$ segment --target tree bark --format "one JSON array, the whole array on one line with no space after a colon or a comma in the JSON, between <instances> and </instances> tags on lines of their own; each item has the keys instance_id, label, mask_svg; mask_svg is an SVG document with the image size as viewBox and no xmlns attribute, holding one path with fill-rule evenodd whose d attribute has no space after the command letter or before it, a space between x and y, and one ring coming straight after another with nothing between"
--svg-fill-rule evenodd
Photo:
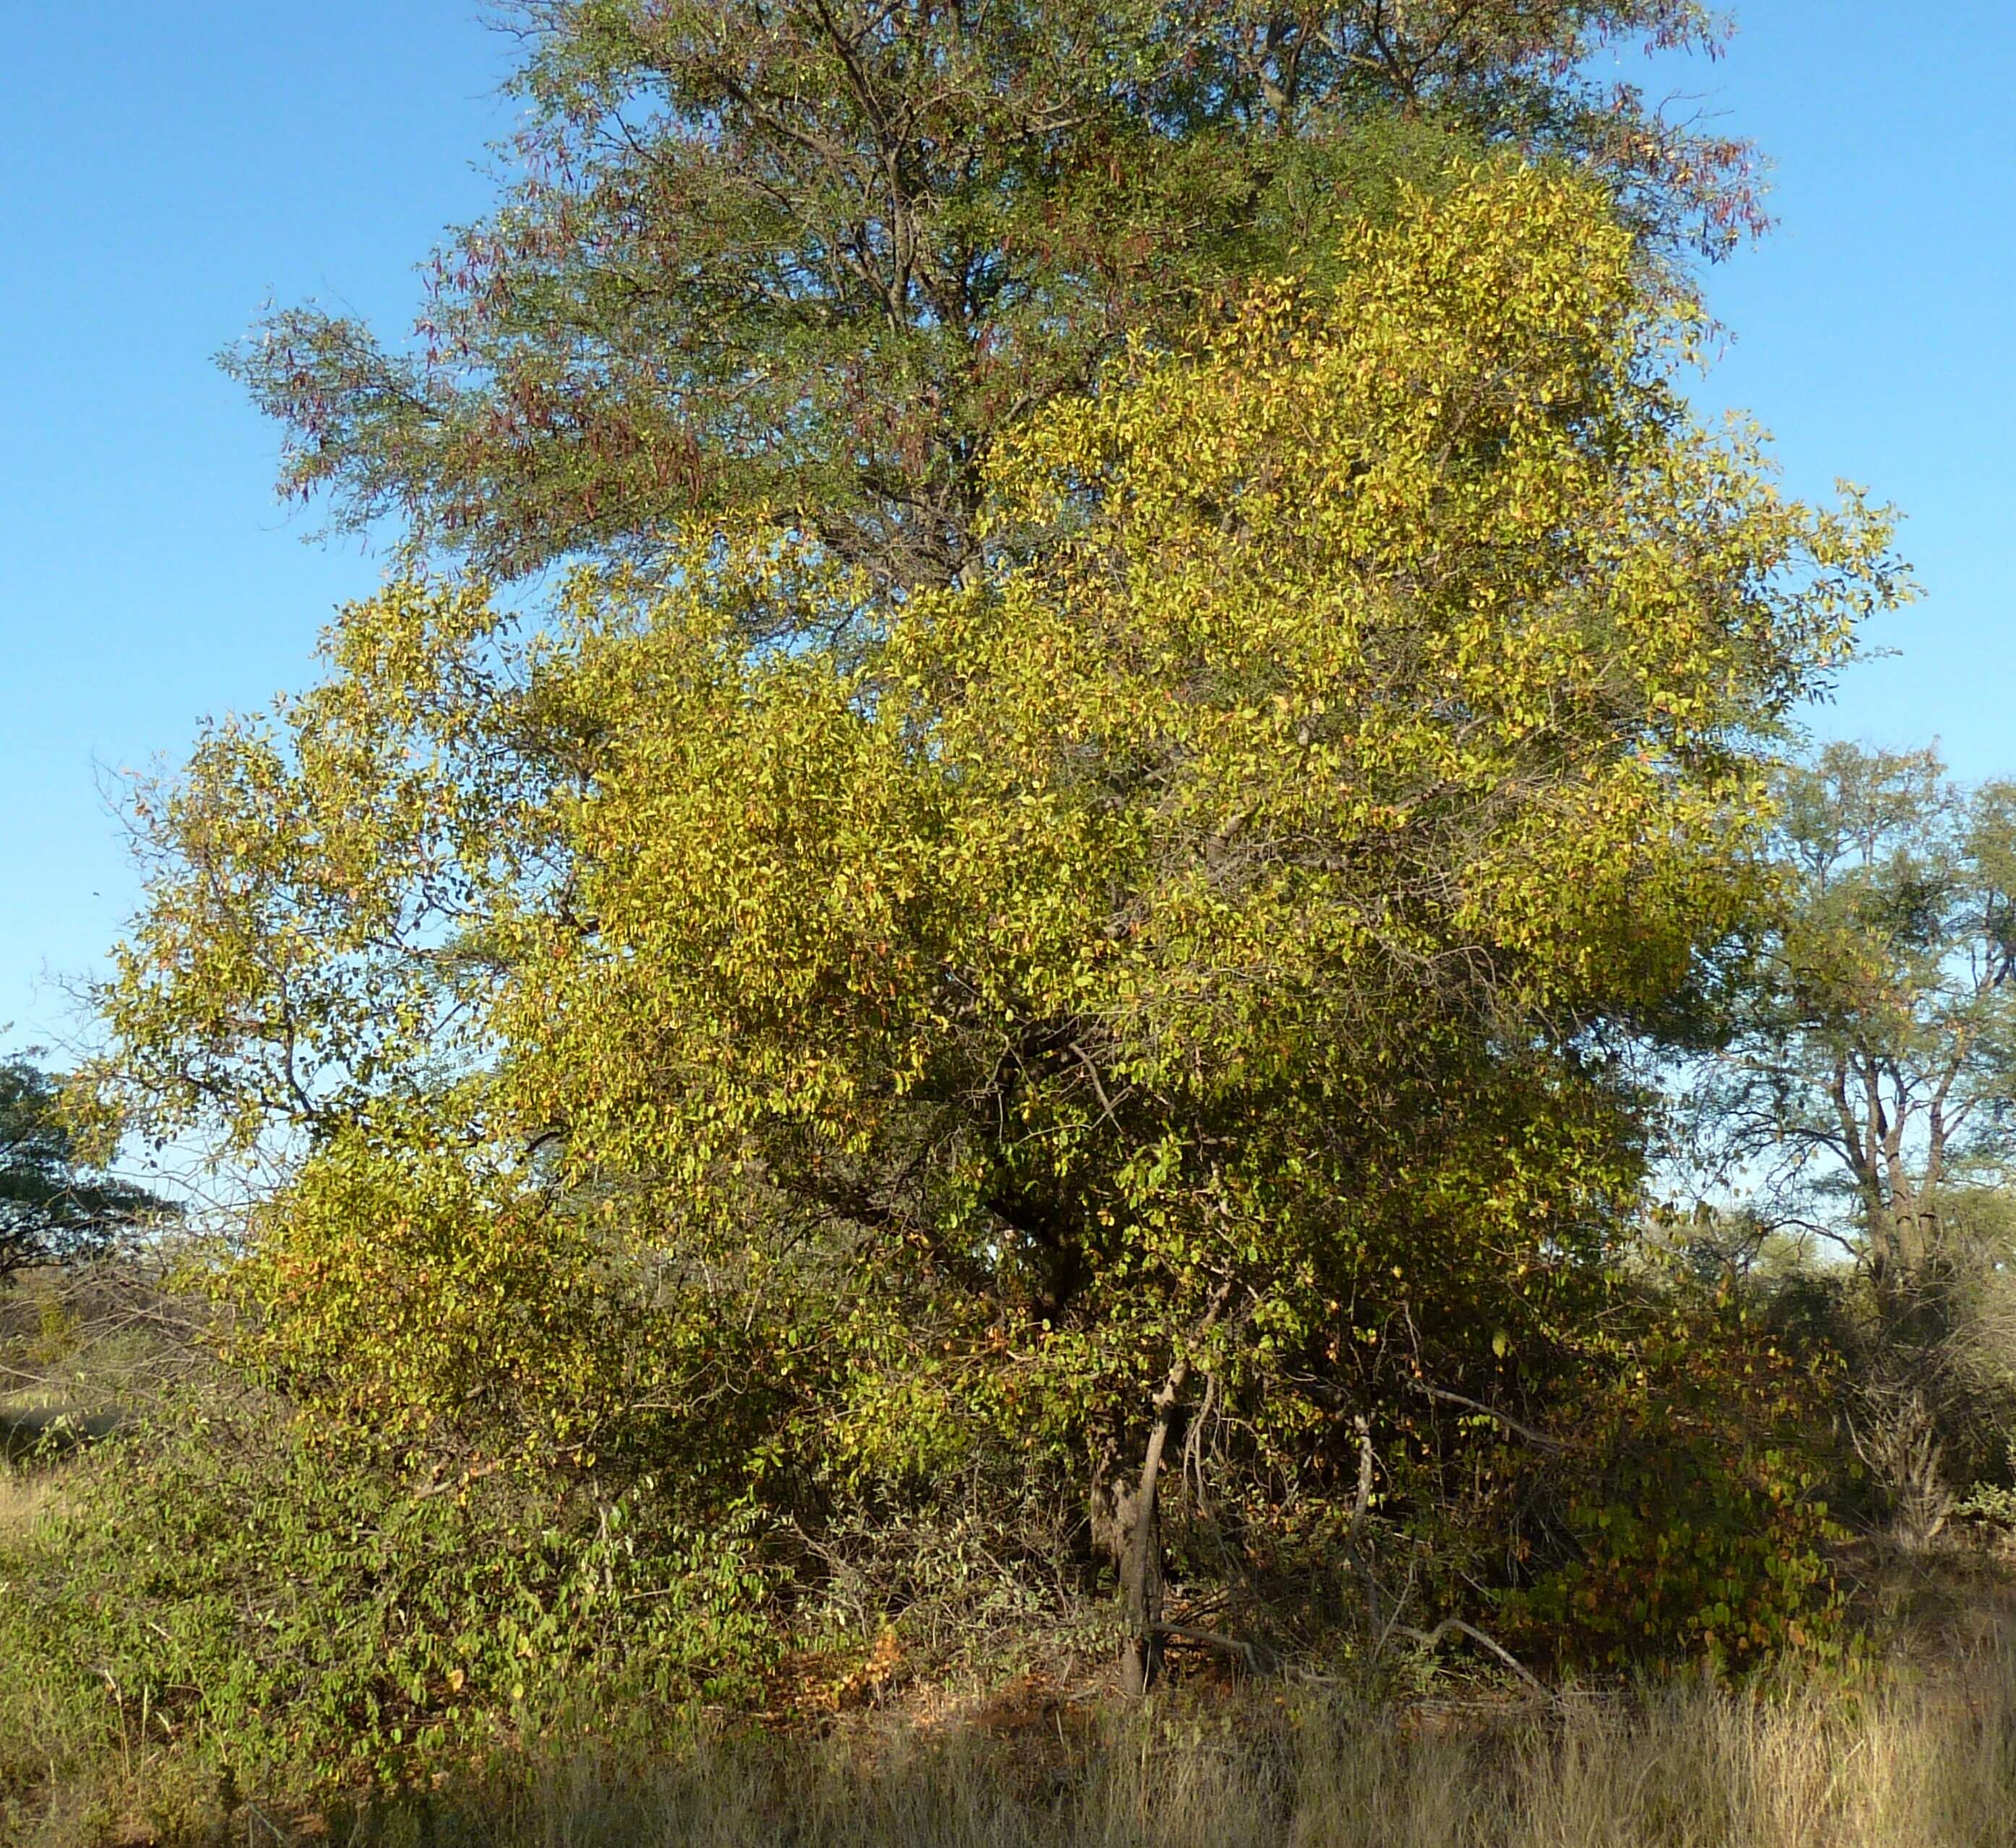
<instances>
[{"instance_id":1,"label":"tree bark","mask_svg":"<svg viewBox=\"0 0 2016 1848\"><path fill-rule=\"evenodd\" d=\"M1158 1481L1169 1434L1191 1368L1188 1360L1179 1360L1173 1365L1154 1400L1154 1418L1137 1486L1125 1503L1125 1522L1121 1565L1121 1594L1126 1626L1120 1662L1122 1692L1130 1698L1145 1695L1160 1677L1163 1609Z\"/></svg>"},{"instance_id":2,"label":"tree bark","mask_svg":"<svg viewBox=\"0 0 2016 1848\"><path fill-rule=\"evenodd\" d=\"M1122 1693L1131 1698L1146 1695L1161 1676L1164 1612L1158 1482L1168 1444L1193 1367L1186 1355L1174 1361L1153 1400L1151 1425L1137 1483L1130 1492L1124 1489L1114 1497L1120 1528L1121 1599L1125 1623L1120 1666ZM1229 1299L1232 1286L1229 1279L1219 1289L1195 1333L1199 1339L1211 1331Z\"/></svg>"}]
</instances>

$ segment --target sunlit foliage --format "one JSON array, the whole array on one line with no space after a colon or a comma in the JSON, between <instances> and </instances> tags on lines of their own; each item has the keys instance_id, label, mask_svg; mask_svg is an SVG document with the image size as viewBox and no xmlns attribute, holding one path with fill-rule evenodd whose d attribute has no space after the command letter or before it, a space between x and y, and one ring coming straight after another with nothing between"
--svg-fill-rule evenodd
<instances>
[{"instance_id":1,"label":"sunlit foliage","mask_svg":"<svg viewBox=\"0 0 2016 1848\"><path fill-rule=\"evenodd\" d=\"M1003 445L988 470L989 568L903 598L787 527L696 528L671 587L585 571L549 629L520 639L473 593L398 586L342 619L326 683L272 719L223 728L144 812L160 858L106 1003L121 1044L104 1094L164 1134L200 1126L304 1158L264 1212L246 1291L248 1354L302 1403L435 1468L682 1468L701 1506L755 1496L779 1515L920 1493L986 1456L1026 1454L1108 1496L1126 1548L1151 1536L1161 1444L1180 1425L1198 1497L1235 1535L1312 1518L1355 1475L1354 1414L1408 1443L1409 1404L1441 1381L1517 1381L1522 1357L1557 1348L1637 1194L1647 1119L1635 1050L1679 1031L1762 894L1760 744L1893 589L1885 523L1852 499L1827 513L1782 499L1748 441L1697 431L1669 379L1692 336L1689 310L1646 291L1638 245L1600 190L1565 173L1493 162L1466 170L1342 245L1330 283L1265 285L1176 354L1143 344ZM750 606L790 611L789 645L751 639ZM1147 1505L1112 1486L1142 1467Z\"/></svg>"},{"instance_id":2,"label":"sunlit foliage","mask_svg":"<svg viewBox=\"0 0 2016 1848\"><path fill-rule=\"evenodd\" d=\"M506 10L525 31L517 88L527 109L499 207L437 252L412 339L389 344L355 320L304 305L272 316L229 361L287 433L283 488L329 495L334 519L509 578L571 556L657 560L668 524L765 499L886 583L946 582L971 559L993 440L1042 404L1082 390L1130 334L1172 337L1255 277L1323 262L1341 228L1390 209L1395 177L1429 178L1456 148L1497 145L1570 159L1599 178L1652 252L1722 249L1761 220L1750 153L1592 76L1594 55L1615 42L1715 52L1725 25L1698 0L1467 0L1290 7L1219 0L841 1L537 0Z\"/></svg>"}]
</instances>

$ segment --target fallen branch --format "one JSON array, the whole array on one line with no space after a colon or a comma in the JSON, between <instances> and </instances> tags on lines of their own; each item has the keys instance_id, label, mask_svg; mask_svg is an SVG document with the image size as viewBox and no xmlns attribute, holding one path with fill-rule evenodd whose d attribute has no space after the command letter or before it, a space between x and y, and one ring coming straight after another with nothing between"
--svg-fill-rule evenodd
<instances>
[{"instance_id":1,"label":"fallen branch","mask_svg":"<svg viewBox=\"0 0 2016 1848\"><path fill-rule=\"evenodd\" d=\"M1157 1624L1154 1627L1156 1635L1161 1640L1186 1642L1240 1659L1255 1677L1269 1677L1278 1673L1281 1665L1277 1653L1264 1644L1179 1625Z\"/></svg>"},{"instance_id":2,"label":"fallen branch","mask_svg":"<svg viewBox=\"0 0 2016 1848\"><path fill-rule=\"evenodd\" d=\"M1528 1670L1510 1652L1487 1634L1459 1619L1445 1619L1431 1631L1424 1631L1410 1626L1397 1623L1391 1625L1390 1633L1403 1636L1432 1653L1449 1634L1461 1634L1488 1650L1523 1681L1533 1692L1551 1706L1559 1706L1558 1697Z\"/></svg>"}]
</instances>

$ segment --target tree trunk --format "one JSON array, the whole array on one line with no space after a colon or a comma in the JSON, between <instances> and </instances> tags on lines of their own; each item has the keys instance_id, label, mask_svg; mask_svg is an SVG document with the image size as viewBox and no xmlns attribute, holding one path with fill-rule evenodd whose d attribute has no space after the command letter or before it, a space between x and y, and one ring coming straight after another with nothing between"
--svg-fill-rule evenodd
<instances>
[{"instance_id":1,"label":"tree trunk","mask_svg":"<svg viewBox=\"0 0 2016 1848\"><path fill-rule=\"evenodd\" d=\"M1119 1551L1121 1605L1125 1626L1120 1665L1122 1691L1131 1698L1147 1694L1161 1674L1164 1609L1159 1504L1159 1479L1167 1447L1193 1365L1186 1356L1175 1360L1154 1398L1150 1432L1136 1485L1118 1489L1113 1498ZM1199 1339L1211 1331L1231 1297L1232 1281L1222 1283L1195 1332Z\"/></svg>"},{"instance_id":2,"label":"tree trunk","mask_svg":"<svg viewBox=\"0 0 2016 1848\"><path fill-rule=\"evenodd\" d=\"M1121 1660L1122 1693L1132 1698L1145 1695L1160 1677L1164 1589L1161 1557L1158 1479L1176 1410L1190 1369L1187 1360L1173 1365L1154 1401L1154 1417L1137 1485L1131 1494L1122 1493L1121 1593L1125 1626Z\"/></svg>"},{"instance_id":3,"label":"tree trunk","mask_svg":"<svg viewBox=\"0 0 2016 1848\"><path fill-rule=\"evenodd\" d=\"M1877 1231L1872 1274L1883 1315L1894 1327L1901 1327L1924 1307L1924 1292L1940 1246L1938 1209L1928 1189L1914 1185L1898 1163L1885 1177L1885 1201Z\"/></svg>"}]
</instances>

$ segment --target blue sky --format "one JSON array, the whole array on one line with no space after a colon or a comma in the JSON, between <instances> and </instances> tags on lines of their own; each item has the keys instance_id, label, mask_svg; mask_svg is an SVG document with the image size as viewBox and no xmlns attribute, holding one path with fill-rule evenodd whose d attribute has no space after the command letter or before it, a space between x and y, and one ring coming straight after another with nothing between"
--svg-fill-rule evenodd
<instances>
[{"instance_id":1,"label":"blue sky","mask_svg":"<svg viewBox=\"0 0 2016 1848\"><path fill-rule=\"evenodd\" d=\"M336 603L369 589L378 568L354 546L304 546L313 520L277 506L270 489L277 442L211 359L271 299L339 301L391 330L403 325L417 295L412 270L444 225L476 215L488 194L481 149L511 124L495 90L509 53L470 0L207 0L178 8L107 0L94 5L13 8L0 106L0 1043L65 1037L70 1007L55 977L88 973L132 906L137 887L100 790L101 772L182 755L203 715L255 706L307 675L312 639ZM1705 408L1747 405L1776 434L1791 486L1817 494L1846 474L1909 512L1903 542L1928 595L1876 638L1900 654L1854 671L1820 729L1895 745L1939 739L1964 776L2016 773L2016 610L2003 568L2016 532L2016 344L2010 339L2016 223L2016 139L2007 102L2016 13L1996 5L1748 0L1726 59L1679 73L1681 87L1775 159L1777 232L1713 273L1709 297L1737 343L1700 394Z\"/></svg>"}]
</instances>

